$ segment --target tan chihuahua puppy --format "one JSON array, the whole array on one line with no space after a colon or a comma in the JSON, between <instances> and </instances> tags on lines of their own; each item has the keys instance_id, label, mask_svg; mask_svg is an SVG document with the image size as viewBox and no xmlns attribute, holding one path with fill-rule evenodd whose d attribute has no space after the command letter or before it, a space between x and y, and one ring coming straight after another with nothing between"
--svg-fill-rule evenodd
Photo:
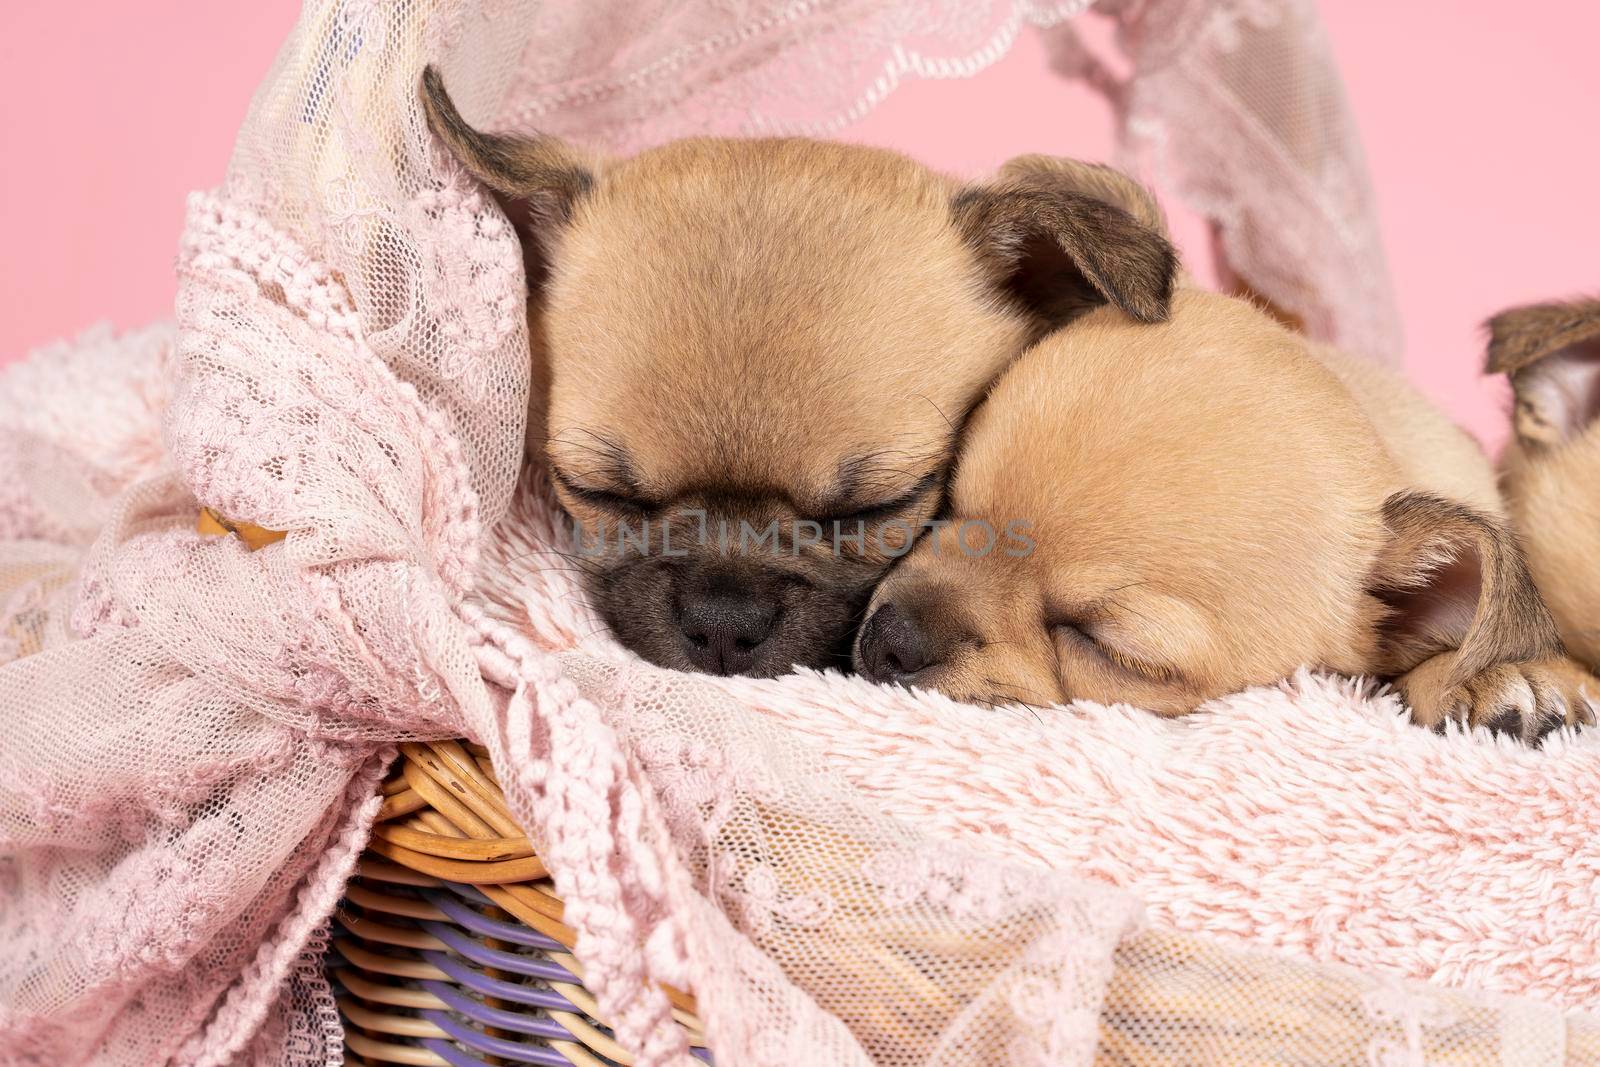
<instances>
[{"instance_id":1,"label":"tan chihuahua puppy","mask_svg":"<svg viewBox=\"0 0 1600 1067\"><path fill-rule=\"evenodd\" d=\"M1035 345L1008 369L971 421L950 486L949 524L921 542L878 588L858 640L856 664L868 677L940 690L958 699L986 703L1125 702L1169 716L1189 712L1208 699L1287 677L1302 665L1395 680L1419 723L1436 727L1453 718L1534 740L1560 725L1590 718L1582 690L1594 680L1570 661L1504 519L1491 468L1479 448L1402 380L1385 370L1310 343L1243 300L1186 288L1175 296L1168 322L1141 326L1114 309L1098 309Z\"/></svg>"},{"instance_id":2,"label":"tan chihuahua puppy","mask_svg":"<svg viewBox=\"0 0 1600 1067\"><path fill-rule=\"evenodd\" d=\"M1525 544L1533 578L1552 610L1567 648L1592 668L1600 669L1600 300L1592 299L1511 309L1490 320L1489 372L1509 374L1515 393L1515 435L1502 456L1502 484L1513 524Z\"/></svg>"},{"instance_id":3,"label":"tan chihuahua puppy","mask_svg":"<svg viewBox=\"0 0 1600 1067\"><path fill-rule=\"evenodd\" d=\"M959 426L998 372L1033 340L1091 307L1108 303L1133 320L1159 321L1167 312L1177 262L1164 236L1095 196L1092 167L1077 185L1033 158L1013 162L991 183L964 186L891 151L799 139L679 141L625 159L599 160L548 138L485 135L462 120L431 67L422 92L430 125L470 172L497 192L524 236L535 388L530 405L530 452L547 466L561 503L581 527L575 557L601 613L624 644L658 665L723 674L777 675L797 665L848 663L850 638L872 589L906 540L885 527L912 528L932 517L941 497Z\"/></svg>"}]
</instances>

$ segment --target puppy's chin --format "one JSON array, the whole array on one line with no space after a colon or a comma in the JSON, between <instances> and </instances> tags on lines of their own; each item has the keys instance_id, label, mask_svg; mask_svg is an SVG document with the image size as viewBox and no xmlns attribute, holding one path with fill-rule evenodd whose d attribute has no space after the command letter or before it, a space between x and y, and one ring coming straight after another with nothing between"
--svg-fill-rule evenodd
<instances>
[{"instance_id":1,"label":"puppy's chin","mask_svg":"<svg viewBox=\"0 0 1600 1067\"><path fill-rule=\"evenodd\" d=\"M1058 702L1053 700L1041 700L1030 687L1008 685L1003 679L989 679L974 665L965 665L958 662L927 670L912 678L903 680L901 684L909 688L935 691L957 702L993 708L1023 705L1044 706Z\"/></svg>"},{"instance_id":2,"label":"puppy's chin","mask_svg":"<svg viewBox=\"0 0 1600 1067\"><path fill-rule=\"evenodd\" d=\"M1025 707L1041 708L1069 702L1071 698L1035 678L1030 684L1000 676L996 677L983 665L981 655L964 656L899 678L874 678L865 664L858 647L853 661L857 672L876 681L909 689L936 692L954 701L988 708Z\"/></svg>"},{"instance_id":3,"label":"puppy's chin","mask_svg":"<svg viewBox=\"0 0 1600 1067\"><path fill-rule=\"evenodd\" d=\"M771 633L752 650L749 661L728 669L709 669L685 633L677 589L682 580L672 560L646 559L623 564L611 570L586 575L585 582L598 610L619 642L652 664L675 670L769 678L784 675L799 667L848 669L853 623L870 593L870 587L862 590L828 590L798 582L786 584L778 594L778 609Z\"/></svg>"}]
</instances>

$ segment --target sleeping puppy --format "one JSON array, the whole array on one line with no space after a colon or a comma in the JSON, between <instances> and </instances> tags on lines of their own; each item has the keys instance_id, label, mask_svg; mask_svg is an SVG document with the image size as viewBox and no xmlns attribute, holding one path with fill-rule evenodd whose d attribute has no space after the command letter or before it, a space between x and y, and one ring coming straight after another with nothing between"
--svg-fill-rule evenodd
<instances>
[{"instance_id":1,"label":"sleeping puppy","mask_svg":"<svg viewBox=\"0 0 1600 1067\"><path fill-rule=\"evenodd\" d=\"M1501 457L1502 485L1513 524L1525 545L1535 582L1550 606L1567 647L1592 668L1600 668L1600 299L1522 307L1504 312L1490 321L1489 372L1509 374L1515 394L1514 437Z\"/></svg>"},{"instance_id":2,"label":"sleeping puppy","mask_svg":"<svg viewBox=\"0 0 1600 1067\"><path fill-rule=\"evenodd\" d=\"M1504 519L1491 468L1477 446L1395 375L1309 342L1243 300L1185 288L1162 325L1137 325L1115 309L1098 309L1035 345L1007 370L971 421L951 483L949 524L919 543L876 591L856 649L857 666L868 678L935 689L968 702L1046 705L1077 699L1133 704L1169 716L1186 714L1208 699L1284 678L1303 665L1394 680L1420 724L1439 727L1450 718L1535 740L1561 725L1591 719L1582 691L1593 680L1569 659Z\"/></svg>"},{"instance_id":3,"label":"sleeping puppy","mask_svg":"<svg viewBox=\"0 0 1600 1067\"><path fill-rule=\"evenodd\" d=\"M482 134L463 121L431 67L422 92L430 125L468 171L494 190L523 235L535 386L529 416L529 451L547 466L560 502L578 526L576 561L599 610L621 642L655 664L720 674L778 675L798 665L848 663L850 638L871 590L907 539L897 532L929 520L940 500L959 425L995 375L1032 340L1102 303L1140 322L1165 318L1177 265L1165 237L1093 194L1095 171L1017 160L992 183L963 186L889 151L807 140L686 139L618 161L597 159L550 139Z\"/></svg>"}]
</instances>

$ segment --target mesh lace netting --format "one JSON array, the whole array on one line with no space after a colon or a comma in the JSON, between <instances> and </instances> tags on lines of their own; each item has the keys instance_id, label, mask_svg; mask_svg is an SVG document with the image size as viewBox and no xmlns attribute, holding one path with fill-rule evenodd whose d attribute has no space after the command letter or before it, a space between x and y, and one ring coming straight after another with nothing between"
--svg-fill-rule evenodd
<instances>
[{"instance_id":1,"label":"mesh lace netting","mask_svg":"<svg viewBox=\"0 0 1600 1067\"><path fill-rule=\"evenodd\" d=\"M340 1029L318 966L324 927L372 819L374 788L396 740L469 734L489 744L513 805L552 867L601 1009L644 1063L689 1062L657 982L694 989L722 1063L1076 1063L1118 1054L1111 1033L1169 1050L1172 1063L1236 1062L1266 1044L1318 1061L1413 1062L1485 1051L1503 1063L1534 1062L1580 1031L1556 1013L1240 953L1137 928L1138 906L1128 894L923 832L878 810L791 730L705 681L642 669L603 640L574 590L526 571L506 586L509 535L548 550L556 536L536 482L518 482L528 377L520 253L505 219L428 137L414 91L424 60L437 60L468 119L498 128L537 128L616 151L694 131L825 130L863 111L905 77L961 77L999 56L1024 26L1060 24L1084 3L727 0L722 3L330 0L310 3L252 104L222 189L194 197L180 253L176 324L117 338L94 332L8 372L0 389L0 864L0 1058L23 1063L340 1063ZM1391 316L1359 154L1309 5L1292 2L1167 3L1115 7L1136 74L1113 86L1131 135L1158 144L1177 181L1225 223L1231 264L1320 333L1371 351L1392 351ZM290 534L259 553L192 531L198 505ZM511 535L495 525L516 499L524 509Z\"/></svg>"}]
</instances>

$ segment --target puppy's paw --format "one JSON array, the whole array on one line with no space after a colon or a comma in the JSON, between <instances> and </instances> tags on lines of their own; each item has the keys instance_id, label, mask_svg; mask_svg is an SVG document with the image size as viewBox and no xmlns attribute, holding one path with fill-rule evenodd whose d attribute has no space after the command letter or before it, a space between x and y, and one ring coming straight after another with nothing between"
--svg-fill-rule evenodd
<instances>
[{"instance_id":1,"label":"puppy's paw","mask_svg":"<svg viewBox=\"0 0 1600 1067\"><path fill-rule=\"evenodd\" d=\"M1447 653L1431 658L1395 681L1416 722L1442 732L1447 721L1454 720L1472 727L1484 726L1494 733L1511 735L1528 744L1539 744L1548 733L1567 725L1593 725L1600 702L1600 680L1572 659L1561 657L1492 665L1461 684L1450 685L1456 653Z\"/></svg>"}]
</instances>

